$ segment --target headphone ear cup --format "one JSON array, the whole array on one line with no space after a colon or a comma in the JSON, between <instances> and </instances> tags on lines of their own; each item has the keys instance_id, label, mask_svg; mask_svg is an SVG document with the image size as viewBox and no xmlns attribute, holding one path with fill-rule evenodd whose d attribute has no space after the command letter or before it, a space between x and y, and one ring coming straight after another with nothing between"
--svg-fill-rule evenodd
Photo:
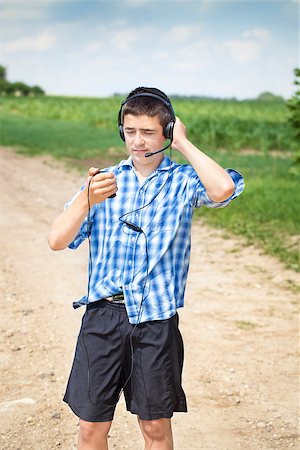
<instances>
[{"instance_id":1,"label":"headphone ear cup","mask_svg":"<svg viewBox=\"0 0 300 450\"><path fill-rule=\"evenodd\" d=\"M173 138L173 134L174 124L176 124L172 121L168 123L164 131L164 136L168 139L172 140Z\"/></svg>"},{"instance_id":2,"label":"headphone ear cup","mask_svg":"<svg viewBox=\"0 0 300 450\"><path fill-rule=\"evenodd\" d=\"M119 125L119 133L121 138L125 143L125 137L124 132L123 125Z\"/></svg>"}]
</instances>

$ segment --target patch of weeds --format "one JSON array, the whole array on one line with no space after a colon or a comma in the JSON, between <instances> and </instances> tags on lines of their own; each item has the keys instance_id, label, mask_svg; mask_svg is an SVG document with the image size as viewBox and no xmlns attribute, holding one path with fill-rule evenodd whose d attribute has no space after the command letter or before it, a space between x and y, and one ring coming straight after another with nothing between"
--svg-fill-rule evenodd
<instances>
[{"instance_id":1,"label":"patch of weeds","mask_svg":"<svg viewBox=\"0 0 300 450\"><path fill-rule=\"evenodd\" d=\"M263 271L265 271L265 270L258 266L254 265L246 265L245 268L251 273L259 273Z\"/></svg>"},{"instance_id":2,"label":"patch of weeds","mask_svg":"<svg viewBox=\"0 0 300 450\"><path fill-rule=\"evenodd\" d=\"M230 250L229 251L228 253L237 253L241 251L241 247L240 246L236 246L234 247Z\"/></svg>"},{"instance_id":3,"label":"patch of weeds","mask_svg":"<svg viewBox=\"0 0 300 450\"><path fill-rule=\"evenodd\" d=\"M297 294L300 293L300 285L293 280L291 279L287 279L286 282L288 289L289 289L293 292Z\"/></svg>"},{"instance_id":4,"label":"patch of weeds","mask_svg":"<svg viewBox=\"0 0 300 450\"><path fill-rule=\"evenodd\" d=\"M238 329L245 330L251 330L256 328L257 326L258 325L254 323L249 321L239 320L241 321L235 321L235 324Z\"/></svg>"}]
</instances>

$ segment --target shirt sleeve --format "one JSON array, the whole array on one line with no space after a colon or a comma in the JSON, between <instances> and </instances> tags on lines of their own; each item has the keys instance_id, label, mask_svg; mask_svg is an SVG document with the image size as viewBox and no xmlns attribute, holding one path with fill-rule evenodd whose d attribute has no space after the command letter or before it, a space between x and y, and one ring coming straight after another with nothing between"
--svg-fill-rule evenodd
<instances>
[{"instance_id":1,"label":"shirt sleeve","mask_svg":"<svg viewBox=\"0 0 300 450\"><path fill-rule=\"evenodd\" d=\"M95 207L92 207L88 218L88 216L85 217L77 234L74 239L68 246L69 248L74 250L78 248L78 247L84 240L90 236L91 226L92 226L95 209ZM68 202L65 204L64 209L66 209L71 205L81 192L84 189L85 185L83 185L79 192Z\"/></svg>"},{"instance_id":2,"label":"shirt sleeve","mask_svg":"<svg viewBox=\"0 0 300 450\"><path fill-rule=\"evenodd\" d=\"M226 171L231 177L235 185L235 189L232 195L227 199L221 202L216 202L210 199L207 194L206 190L195 171L193 173L190 177L191 188L192 192L192 205L197 208L204 206L212 208L219 208L226 207L230 202L236 198L243 192L245 185L243 176L237 171L233 169L227 168Z\"/></svg>"}]
</instances>

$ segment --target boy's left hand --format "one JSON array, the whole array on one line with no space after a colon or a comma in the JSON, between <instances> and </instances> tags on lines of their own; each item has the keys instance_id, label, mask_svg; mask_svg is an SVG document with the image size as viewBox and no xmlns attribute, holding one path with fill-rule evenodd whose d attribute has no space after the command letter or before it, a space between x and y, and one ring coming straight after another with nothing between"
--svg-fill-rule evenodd
<instances>
[{"instance_id":1,"label":"boy's left hand","mask_svg":"<svg viewBox=\"0 0 300 450\"><path fill-rule=\"evenodd\" d=\"M173 141L171 146L173 150L181 151L180 150L180 143L183 141L187 140L187 131L185 126L180 119L176 115L176 119L173 132Z\"/></svg>"}]
</instances>

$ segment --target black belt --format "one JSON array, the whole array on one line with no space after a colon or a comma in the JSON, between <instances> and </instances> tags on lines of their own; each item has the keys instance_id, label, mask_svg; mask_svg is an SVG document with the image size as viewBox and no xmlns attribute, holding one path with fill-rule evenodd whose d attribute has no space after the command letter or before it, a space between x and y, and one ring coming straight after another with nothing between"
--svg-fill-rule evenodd
<instances>
[{"instance_id":1,"label":"black belt","mask_svg":"<svg viewBox=\"0 0 300 450\"><path fill-rule=\"evenodd\" d=\"M87 305L87 309L90 309L97 308L102 301L105 300L111 303L118 304L125 304L124 294L122 293L118 293L120 294L117 294L103 298L97 301L94 301L90 303Z\"/></svg>"}]
</instances>

